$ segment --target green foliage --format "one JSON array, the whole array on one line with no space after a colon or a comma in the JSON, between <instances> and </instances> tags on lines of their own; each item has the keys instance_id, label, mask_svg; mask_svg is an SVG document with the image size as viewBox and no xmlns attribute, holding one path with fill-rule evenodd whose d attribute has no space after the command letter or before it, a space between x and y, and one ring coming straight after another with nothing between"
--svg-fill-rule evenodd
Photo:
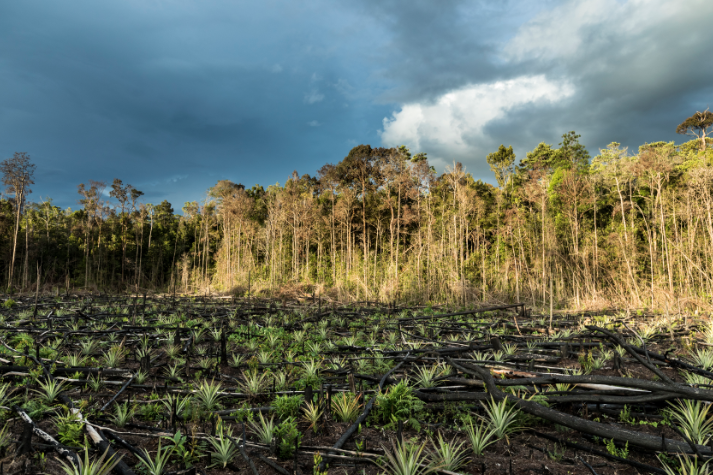
<instances>
[{"instance_id":1,"label":"green foliage","mask_svg":"<svg viewBox=\"0 0 713 475\"><path fill-rule=\"evenodd\" d=\"M3 307L7 309L9 309L13 308L16 304L16 303L13 299L9 298L3 302Z\"/></svg>"},{"instance_id":2,"label":"green foliage","mask_svg":"<svg viewBox=\"0 0 713 475\"><path fill-rule=\"evenodd\" d=\"M274 435L277 440L277 443L280 457L287 459L293 456L295 450L301 442L302 436L298 429L296 420L292 417L288 417L281 422L274 430Z\"/></svg>"},{"instance_id":3,"label":"green foliage","mask_svg":"<svg viewBox=\"0 0 713 475\"><path fill-rule=\"evenodd\" d=\"M627 458L629 453L628 444L628 440L623 448L617 448L615 444L614 439L606 440L605 438L607 451L612 455L622 458Z\"/></svg>"},{"instance_id":4,"label":"green foliage","mask_svg":"<svg viewBox=\"0 0 713 475\"><path fill-rule=\"evenodd\" d=\"M32 390L39 395L39 399L45 404L49 405L53 403L55 399L59 396L64 389L63 387L66 381L60 381L53 379L50 379L43 381L38 380L37 383L41 390Z\"/></svg>"},{"instance_id":5,"label":"green foliage","mask_svg":"<svg viewBox=\"0 0 713 475\"><path fill-rule=\"evenodd\" d=\"M316 433L319 429L318 425L319 421L322 416L323 412L320 408L319 405L312 402L307 402L304 407L302 420L309 424L308 430L311 429Z\"/></svg>"},{"instance_id":6,"label":"green foliage","mask_svg":"<svg viewBox=\"0 0 713 475\"><path fill-rule=\"evenodd\" d=\"M164 439L171 445L168 447L183 465L187 469L194 465L198 460L200 456L200 451L199 446L193 437L190 443L186 436L182 435L180 431L177 431L172 438L165 437Z\"/></svg>"},{"instance_id":7,"label":"green foliage","mask_svg":"<svg viewBox=\"0 0 713 475\"><path fill-rule=\"evenodd\" d=\"M10 431L7 422L0 431L0 456L4 456L8 447L15 442L14 438Z\"/></svg>"},{"instance_id":8,"label":"green foliage","mask_svg":"<svg viewBox=\"0 0 713 475\"><path fill-rule=\"evenodd\" d=\"M145 404L141 404L138 409L135 413L140 417L145 420L150 421L158 420L162 414L161 405L157 403L147 403Z\"/></svg>"},{"instance_id":9,"label":"green foliage","mask_svg":"<svg viewBox=\"0 0 713 475\"><path fill-rule=\"evenodd\" d=\"M296 417L299 413L299 408L305 398L301 395L296 395L292 396L286 395L281 396L277 396L272 404L279 418L283 419L289 417Z\"/></svg>"},{"instance_id":10,"label":"green foliage","mask_svg":"<svg viewBox=\"0 0 713 475\"><path fill-rule=\"evenodd\" d=\"M328 475L328 471L327 470L323 471L320 471L319 468L322 463L323 460L321 454L318 452L314 455L313 460L313 475ZM328 464L327 467L328 469Z\"/></svg>"},{"instance_id":11,"label":"green foliage","mask_svg":"<svg viewBox=\"0 0 713 475\"><path fill-rule=\"evenodd\" d=\"M630 409L628 405L624 405L624 407L619 414L619 420L622 422L627 423L631 423L633 422L633 418L632 418Z\"/></svg>"},{"instance_id":12,"label":"green foliage","mask_svg":"<svg viewBox=\"0 0 713 475\"><path fill-rule=\"evenodd\" d=\"M65 407L64 410L64 414L57 415L53 420L57 430L59 441L65 445L74 446L78 446L82 445L84 429L84 424L80 417L69 409Z\"/></svg>"},{"instance_id":13,"label":"green foliage","mask_svg":"<svg viewBox=\"0 0 713 475\"><path fill-rule=\"evenodd\" d=\"M486 160L494 174L498 183L501 188L504 188L508 180L509 176L512 172L512 168L515 161L515 154L512 146L507 148L503 145L499 146L498 151L487 155Z\"/></svg>"},{"instance_id":14,"label":"green foliage","mask_svg":"<svg viewBox=\"0 0 713 475\"><path fill-rule=\"evenodd\" d=\"M423 410L424 403L413 394L412 388L407 385L406 381L400 381L399 383L388 388L386 392L377 394L375 413L379 420L386 422L389 427L393 426L396 421L404 421L409 423L415 428L421 428L414 415Z\"/></svg>"}]
</instances>

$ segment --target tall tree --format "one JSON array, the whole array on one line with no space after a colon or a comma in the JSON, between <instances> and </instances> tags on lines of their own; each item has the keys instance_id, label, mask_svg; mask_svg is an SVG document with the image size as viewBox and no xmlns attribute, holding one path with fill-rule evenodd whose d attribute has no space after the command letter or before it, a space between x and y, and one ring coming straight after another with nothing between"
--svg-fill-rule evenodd
<instances>
[{"instance_id":1,"label":"tall tree","mask_svg":"<svg viewBox=\"0 0 713 475\"><path fill-rule=\"evenodd\" d=\"M90 272L91 231L95 222L101 222L100 213L103 206L100 199L106 186L105 182L101 181L90 180L90 187L86 188L85 184L78 185L78 192L82 197L78 202L83 205L86 214L85 237L85 287L89 284ZM99 233L99 241L101 238L101 233Z\"/></svg>"},{"instance_id":2,"label":"tall tree","mask_svg":"<svg viewBox=\"0 0 713 475\"><path fill-rule=\"evenodd\" d=\"M497 151L487 155L486 159L495 176L500 188L504 188L507 183L512 172L512 168L515 160L515 154L512 146L506 148L505 146L501 144Z\"/></svg>"},{"instance_id":3,"label":"tall tree","mask_svg":"<svg viewBox=\"0 0 713 475\"><path fill-rule=\"evenodd\" d=\"M698 138L700 142L700 149L705 152L706 148L706 139L709 128L713 126L713 113L706 109L704 112L697 112L685 120L677 126L676 131L679 134L685 134L692 135Z\"/></svg>"},{"instance_id":4,"label":"tall tree","mask_svg":"<svg viewBox=\"0 0 713 475\"><path fill-rule=\"evenodd\" d=\"M7 192L14 194L14 200L15 222L13 237L13 244L12 257L10 266L8 286L10 286L13 279L14 265L16 257L17 240L20 224L20 219L27 194L31 193L30 185L34 184L33 177L36 166L30 162L30 156L24 152L16 152L13 157L0 162L0 170L3 174L3 183L7 188Z\"/></svg>"},{"instance_id":5,"label":"tall tree","mask_svg":"<svg viewBox=\"0 0 713 475\"><path fill-rule=\"evenodd\" d=\"M121 242L122 244L121 283L124 283L126 256L127 241L126 236L126 231L129 221L129 214L135 207L136 201L143 193L137 190L129 184L124 185L122 180L115 178L111 186L110 196L116 199L119 203L121 209L120 220L122 228Z\"/></svg>"}]
</instances>

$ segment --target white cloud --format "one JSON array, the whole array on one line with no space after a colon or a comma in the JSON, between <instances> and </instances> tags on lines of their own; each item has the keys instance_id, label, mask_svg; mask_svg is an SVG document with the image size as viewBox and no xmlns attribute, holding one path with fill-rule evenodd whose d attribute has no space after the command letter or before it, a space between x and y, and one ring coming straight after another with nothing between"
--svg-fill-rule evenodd
<instances>
[{"instance_id":1,"label":"white cloud","mask_svg":"<svg viewBox=\"0 0 713 475\"><path fill-rule=\"evenodd\" d=\"M313 104L319 102L323 100L325 96L316 89L312 89L309 93L305 94L304 101L305 103L309 104Z\"/></svg>"},{"instance_id":2,"label":"white cloud","mask_svg":"<svg viewBox=\"0 0 713 475\"><path fill-rule=\"evenodd\" d=\"M279 73L283 71L283 69L281 65L276 63L271 67L271 71L274 73Z\"/></svg>"},{"instance_id":3,"label":"white cloud","mask_svg":"<svg viewBox=\"0 0 713 475\"><path fill-rule=\"evenodd\" d=\"M689 22L702 10L704 16L710 13L710 0L693 0L686 5L668 0L597 0L595 1L569 1L551 10L545 11L521 27L515 37L504 47L503 54L508 59L518 61L537 59L549 60L556 59L574 59L595 48L610 47L610 54L618 54L631 48L631 39L643 35L647 37L656 32L660 34L673 25ZM605 59L597 55L598 60Z\"/></svg>"},{"instance_id":4,"label":"white cloud","mask_svg":"<svg viewBox=\"0 0 713 475\"><path fill-rule=\"evenodd\" d=\"M521 77L505 81L471 85L444 94L433 103L413 103L403 105L401 110L393 113L391 118L384 118L381 134L382 141L385 146L407 145L412 151L427 152L436 160L441 159L447 161L472 157L478 152L486 139L483 129L491 121L503 118L509 112L520 106L535 104L541 105L557 102L574 94L574 89L569 83L550 81L543 75Z\"/></svg>"},{"instance_id":5,"label":"white cloud","mask_svg":"<svg viewBox=\"0 0 713 475\"><path fill-rule=\"evenodd\" d=\"M311 127L318 127L322 124L316 120L313 120L307 123Z\"/></svg>"}]
</instances>

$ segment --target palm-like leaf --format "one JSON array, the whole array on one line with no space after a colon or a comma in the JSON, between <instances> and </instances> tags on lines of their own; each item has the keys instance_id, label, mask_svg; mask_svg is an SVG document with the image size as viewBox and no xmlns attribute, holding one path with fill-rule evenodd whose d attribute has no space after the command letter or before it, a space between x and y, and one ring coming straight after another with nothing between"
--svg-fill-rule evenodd
<instances>
[{"instance_id":1,"label":"palm-like leaf","mask_svg":"<svg viewBox=\"0 0 713 475\"><path fill-rule=\"evenodd\" d=\"M84 455L84 461L80 457L77 460L80 466L76 467L61 460L60 461L62 468L67 475L108 475L114 467L118 464L121 458L116 458L114 455L105 460L108 450L102 455L96 460L90 461L88 450L89 449L85 448Z\"/></svg>"}]
</instances>

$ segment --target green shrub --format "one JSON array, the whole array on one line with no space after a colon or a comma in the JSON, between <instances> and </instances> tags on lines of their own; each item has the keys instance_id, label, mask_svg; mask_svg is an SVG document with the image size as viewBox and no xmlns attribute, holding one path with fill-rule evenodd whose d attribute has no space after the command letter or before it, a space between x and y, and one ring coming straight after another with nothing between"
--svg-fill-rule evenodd
<instances>
[{"instance_id":1,"label":"green shrub","mask_svg":"<svg viewBox=\"0 0 713 475\"><path fill-rule=\"evenodd\" d=\"M378 393L376 401L376 416L383 422L387 423L387 427L399 421L404 421L408 423L417 430L420 430L420 425L414 416L423 409L424 403L413 394L413 390L407 385L405 381L402 381L388 389L386 393Z\"/></svg>"},{"instance_id":2,"label":"green shrub","mask_svg":"<svg viewBox=\"0 0 713 475\"><path fill-rule=\"evenodd\" d=\"M296 446L299 446L302 438L302 435L297 428L297 423L296 419L292 417L288 417L279 424L275 429L274 435L276 436L280 457L287 459L293 456Z\"/></svg>"},{"instance_id":3,"label":"green shrub","mask_svg":"<svg viewBox=\"0 0 713 475\"><path fill-rule=\"evenodd\" d=\"M58 437L60 442L66 445L75 446L81 446L83 437L84 428L84 424L78 416L67 409L63 415L60 415L53 419L54 423L57 428Z\"/></svg>"},{"instance_id":4,"label":"green shrub","mask_svg":"<svg viewBox=\"0 0 713 475\"><path fill-rule=\"evenodd\" d=\"M279 396L273 401L273 405L277 414L280 419L284 419L290 417L296 417L299 413L299 409L304 399L302 395L286 396Z\"/></svg>"}]
</instances>

